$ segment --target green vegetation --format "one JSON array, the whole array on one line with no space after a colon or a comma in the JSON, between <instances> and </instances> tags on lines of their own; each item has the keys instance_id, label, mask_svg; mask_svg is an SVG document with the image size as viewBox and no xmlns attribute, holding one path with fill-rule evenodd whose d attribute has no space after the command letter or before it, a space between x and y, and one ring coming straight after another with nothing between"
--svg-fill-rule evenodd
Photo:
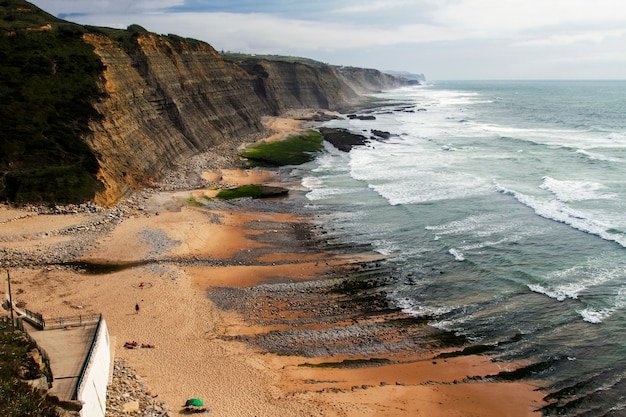
<instances>
[{"instance_id":1,"label":"green vegetation","mask_svg":"<svg viewBox=\"0 0 626 417\"><path fill-rule=\"evenodd\" d=\"M220 191L216 196L216 198L224 199L226 200L239 198L250 197L260 197L262 194L262 190L260 186L256 185L247 185L229 189L225 189Z\"/></svg>"},{"instance_id":2,"label":"green vegetation","mask_svg":"<svg viewBox=\"0 0 626 417\"><path fill-rule=\"evenodd\" d=\"M0 5L0 124L0 199L16 203L35 202L77 202L89 199L103 186L96 178L99 167L95 156L80 137L88 131L89 120L100 118L92 104L102 96L96 82L103 70L103 65L91 46L80 38L87 30L79 25L60 20L21 0L2 0Z\"/></svg>"},{"instance_id":3,"label":"green vegetation","mask_svg":"<svg viewBox=\"0 0 626 417\"><path fill-rule=\"evenodd\" d=\"M9 321L0 320L0 415L4 416L37 417L58 417L55 407L47 402L38 390L34 389L20 378L30 378L39 376L34 366L27 358L28 352L36 347L27 339L23 333L12 329Z\"/></svg>"},{"instance_id":4,"label":"green vegetation","mask_svg":"<svg viewBox=\"0 0 626 417\"><path fill-rule=\"evenodd\" d=\"M186 204L191 206L200 207L204 206L204 204L203 203L196 200L194 196L189 196L184 199L184 200Z\"/></svg>"},{"instance_id":5,"label":"green vegetation","mask_svg":"<svg viewBox=\"0 0 626 417\"><path fill-rule=\"evenodd\" d=\"M240 155L248 160L249 165L254 166L259 166L272 167L290 165L299 165L314 159L314 154L322 149L323 145L323 138L319 132L312 130L308 130L303 134L289 137L283 140L266 143L261 143L247 148L242 151Z\"/></svg>"},{"instance_id":6,"label":"green vegetation","mask_svg":"<svg viewBox=\"0 0 626 417\"><path fill-rule=\"evenodd\" d=\"M298 365L302 367L321 368L352 368L372 366L377 366L384 365L392 363L389 359L381 358L372 358L368 359L347 359L340 362L325 362L317 364L313 364L307 363Z\"/></svg>"},{"instance_id":7,"label":"green vegetation","mask_svg":"<svg viewBox=\"0 0 626 417\"><path fill-rule=\"evenodd\" d=\"M240 63L244 61L261 61L259 60L273 61L289 63L297 63L318 68L325 67L328 65L321 62L306 58L293 56L271 55L255 55L233 52L227 52L221 51L220 54L224 60Z\"/></svg>"},{"instance_id":8,"label":"green vegetation","mask_svg":"<svg viewBox=\"0 0 626 417\"><path fill-rule=\"evenodd\" d=\"M245 185L239 187L221 190L215 197L226 200L249 197L255 198L274 197L288 194L288 190L283 188L258 185Z\"/></svg>"}]
</instances>

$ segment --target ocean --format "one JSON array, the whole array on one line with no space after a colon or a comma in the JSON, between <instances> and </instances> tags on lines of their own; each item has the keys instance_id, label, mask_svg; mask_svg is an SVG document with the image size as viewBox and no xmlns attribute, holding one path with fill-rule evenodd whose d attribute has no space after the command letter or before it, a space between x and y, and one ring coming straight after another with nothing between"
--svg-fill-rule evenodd
<instances>
[{"instance_id":1,"label":"ocean","mask_svg":"<svg viewBox=\"0 0 626 417\"><path fill-rule=\"evenodd\" d=\"M386 256L395 273L385 292L389 304L415 316L431 317L430 325L465 336L472 343L498 346L492 354L500 360L526 360L550 364L533 376L557 394L553 407L545 410L545 415L592 416L626 416L626 81L441 81L376 94L377 105L360 113L375 116L371 121L345 118L325 123L328 127L343 128L373 138L369 144L342 153L327 143L325 151L309 166L302 180L308 204L318 210L328 244L366 246ZM375 138L372 130L390 133L389 139Z\"/></svg>"}]
</instances>

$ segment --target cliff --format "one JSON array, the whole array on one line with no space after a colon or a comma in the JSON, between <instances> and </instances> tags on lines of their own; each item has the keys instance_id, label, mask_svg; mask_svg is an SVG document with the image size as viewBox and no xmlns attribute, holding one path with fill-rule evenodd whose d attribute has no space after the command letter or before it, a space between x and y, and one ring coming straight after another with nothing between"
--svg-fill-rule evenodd
<instances>
[{"instance_id":1,"label":"cliff","mask_svg":"<svg viewBox=\"0 0 626 417\"><path fill-rule=\"evenodd\" d=\"M16 145L18 150L0 160L0 173L3 179L15 178L0 185L0 197L17 202L26 202L34 199L59 201L93 199L100 204L111 204L129 191L149 185L177 163L199 153L210 152L217 146L235 148L243 142L265 133L261 118L297 109L334 109L354 103L365 93L400 86L404 81L372 69L339 68L304 59L242 56L226 60L207 43L173 35L159 36L134 25L125 30L85 27L56 19L21 0L6 1L21 22L31 19L19 28L13 27L2 34L3 38L14 43L15 38L32 36L34 26L48 25L44 35L55 41L55 48L62 48L61 27L64 35L87 46L86 57L96 56L95 70L87 71L81 63L79 68L94 81L98 91L91 91L88 105L94 110L86 119L64 121L79 126L72 132L80 139L64 151L68 156L76 146L83 145L84 158L91 161L87 168L77 162L63 165L93 179L79 195L70 191L71 181L64 184L49 177L54 170L47 170L46 185L55 184L53 192L39 194L24 190L30 183L22 179L30 175L29 154L39 150ZM54 57L46 58L46 51L33 51L37 55L44 56L42 75L58 83L58 73ZM82 91L67 97L71 102L85 96ZM35 158L38 170L43 158ZM55 136L53 128L46 138ZM30 43L29 48L37 48L37 43ZM34 14L40 17L33 22ZM57 161L45 161L54 165Z\"/></svg>"},{"instance_id":2,"label":"cliff","mask_svg":"<svg viewBox=\"0 0 626 417\"><path fill-rule=\"evenodd\" d=\"M83 38L94 47L94 52L101 58L104 68L101 87L107 96L94 105L104 118L90 122L90 132L83 137L96 155L100 164L99 177L106 189L96 197L100 203L111 203L130 190L147 185L174 164L197 153L206 152L218 143L229 142L234 148L245 138L264 129L259 115L268 113L267 107L254 92L254 78L239 68L222 60L213 48L203 42L190 44L178 39L168 39L149 33L135 35L133 49L128 52L104 35L85 34Z\"/></svg>"}]
</instances>

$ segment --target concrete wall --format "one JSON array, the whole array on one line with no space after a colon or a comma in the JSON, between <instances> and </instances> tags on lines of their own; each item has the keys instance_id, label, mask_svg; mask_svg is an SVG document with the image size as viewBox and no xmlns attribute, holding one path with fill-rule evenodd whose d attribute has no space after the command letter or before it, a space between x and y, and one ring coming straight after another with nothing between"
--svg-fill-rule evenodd
<instances>
[{"instance_id":1,"label":"concrete wall","mask_svg":"<svg viewBox=\"0 0 626 417\"><path fill-rule=\"evenodd\" d=\"M83 403L83 407L80 413L81 417L105 417L106 407L106 396L109 379L111 360L111 342L109 336L108 329L105 320L101 319L98 330L94 338L94 342L88 364L86 364L82 379L77 388L77 395L76 399Z\"/></svg>"}]
</instances>

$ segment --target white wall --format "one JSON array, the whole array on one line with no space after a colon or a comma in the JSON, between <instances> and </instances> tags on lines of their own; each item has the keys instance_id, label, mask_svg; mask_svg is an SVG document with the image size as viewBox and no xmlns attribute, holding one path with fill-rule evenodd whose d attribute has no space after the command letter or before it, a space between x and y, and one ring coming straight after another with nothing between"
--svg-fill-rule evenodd
<instances>
[{"instance_id":1,"label":"white wall","mask_svg":"<svg viewBox=\"0 0 626 417\"><path fill-rule=\"evenodd\" d=\"M77 399L83 403L83 407L80 413L81 417L105 417L107 385L109 381L109 376L111 360L110 341L108 330L105 320L102 319L99 326L98 333L95 337L96 341L80 387L79 387Z\"/></svg>"}]
</instances>

